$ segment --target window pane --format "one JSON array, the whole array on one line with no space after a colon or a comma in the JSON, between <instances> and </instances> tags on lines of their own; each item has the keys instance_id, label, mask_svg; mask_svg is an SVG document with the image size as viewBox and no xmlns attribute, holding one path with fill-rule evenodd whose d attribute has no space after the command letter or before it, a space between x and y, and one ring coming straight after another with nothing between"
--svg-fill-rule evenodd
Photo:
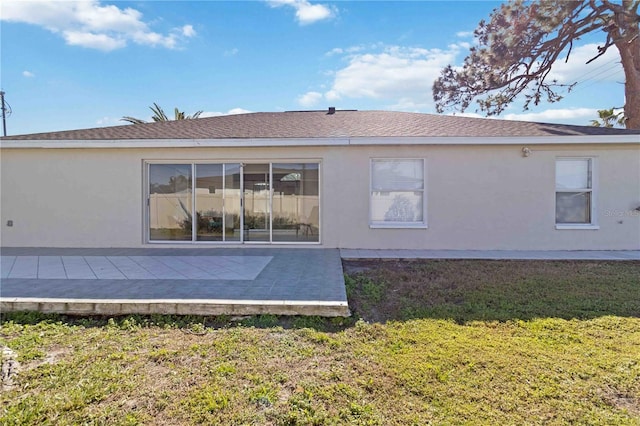
<instances>
[{"instance_id":1,"label":"window pane","mask_svg":"<svg viewBox=\"0 0 640 426\"><path fill-rule=\"evenodd\" d=\"M556 223L562 224L565 223L578 223L587 224L591 223L591 192L558 192L556 195Z\"/></svg>"},{"instance_id":2,"label":"window pane","mask_svg":"<svg viewBox=\"0 0 640 426\"><path fill-rule=\"evenodd\" d=\"M237 162L232 164L226 164L224 169L225 173L224 208L225 215L224 226L224 237L225 241L240 241L241 233L240 221L241 207L241 186L240 182L241 174L241 167Z\"/></svg>"},{"instance_id":3,"label":"window pane","mask_svg":"<svg viewBox=\"0 0 640 426\"><path fill-rule=\"evenodd\" d=\"M315 163L274 163L272 167L273 195L272 205L273 211L273 241L319 241L319 164Z\"/></svg>"},{"instance_id":4,"label":"window pane","mask_svg":"<svg viewBox=\"0 0 640 426\"><path fill-rule=\"evenodd\" d=\"M244 241L270 241L270 201L271 191L269 185L269 164L248 164L243 167L244 179Z\"/></svg>"},{"instance_id":5,"label":"window pane","mask_svg":"<svg viewBox=\"0 0 640 426\"><path fill-rule=\"evenodd\" d=\"M191 226L192 220L192 180L190 164L150 164L149 169L149 214L150 240L192 240Z\"/></svg>"},{"instance_id":6,"label":"window pane","mask_svg":"<svg viewBox=\"0 0 640 426\"><path fill-rule=\"evenodd\" d=\"M556 189L584 189L591 188L590 175L591 164L591 159L560 159L556 161Z\"/></svg>"},{"instance_id":7,"label":"window pane","mask_svg":"<svg viewBox=\"0 0 640 426\"><path fill-rule=\"evenodd\" d=\"M197 232L197 240L202 241L223 241L223 207L224 199L223 176L223 164L197 164L195 170L196 176L195 180L196 184L196 189L195 193L196 199Z\"/></svg>"},{"instance_id":8,"label":"window pane","mask_svg":"<svg viewBox=\"0 0 640 426\"><path fill-rule=\"evenodd\" d=\"M401 222L405 223L412 222L423 222L423 192L396 191L382 192L373 191L371 199L371 220L374 222Z\"/></svg>"},{"instance_id":9,"label":"window pane","mask_svg":"<svg viewBox=\"0 0 640 426\"><path fill-rule=\"evenodd\" d=\"M372 160L372 190L377 191L402 190L406 191L424 189L424 163L422 159L416 160Z\"/></svg>"}]
</instances>

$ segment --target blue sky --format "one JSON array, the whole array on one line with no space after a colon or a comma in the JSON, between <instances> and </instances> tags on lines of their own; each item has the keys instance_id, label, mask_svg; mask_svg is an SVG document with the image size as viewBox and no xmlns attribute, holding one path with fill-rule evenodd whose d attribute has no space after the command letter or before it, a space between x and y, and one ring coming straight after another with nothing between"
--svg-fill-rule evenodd
<instances>
[{"instance_id":1,"label":"blue sky","mask_svg":"<svg viewBox=\"0 0 640 426\"><path fill-rule=\"evenodd\" d=\"M478 1L345 1L333 2L298 0L244 1L213 1L3 0L0 6L1 26L1 85L13 113L7 120L8 134L17 134L118 125L123 115L150 119L149 105L156 102L171 114L175 106L189 114L202 109L205 116L243 112L337 108L367 110L395 110L435 113L430 86L446 64L461 64L473 41L472 32L480 20L487 17L500 2ZM581 82L559 103L541 105L525 112L515 103L501 118L584 124L596 117L596 110L624 105L622 69L615 48L589 66L584 63L597 53L595 44L604 42L597 33L576 43L569 63L557 64L552 73L562 82Z\"/></svg>"}]
</instances>

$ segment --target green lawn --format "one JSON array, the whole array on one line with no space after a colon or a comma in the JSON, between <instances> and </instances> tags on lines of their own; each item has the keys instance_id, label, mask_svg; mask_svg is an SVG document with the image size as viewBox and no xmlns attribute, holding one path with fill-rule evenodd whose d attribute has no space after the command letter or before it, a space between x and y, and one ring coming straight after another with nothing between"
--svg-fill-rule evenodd
<instances>
[{"instance_id":1,"label":"green lawn","mask_svg":"<svg viewBox=\"0 0 640 426\"><path fill-rule=\"evenodd\" d=\"M278 425L315 424L410 425L443 424L516 425L541 424L640 425L640 262L423 261L419 262L346 263L348 294L356 319L252 317L239 322L226 318L171 317L81 318L27 314L3 314L0 344L10 347L21 368L0 394L0 424L161 424L235 424Z\"/></svg>"}]
</instances>

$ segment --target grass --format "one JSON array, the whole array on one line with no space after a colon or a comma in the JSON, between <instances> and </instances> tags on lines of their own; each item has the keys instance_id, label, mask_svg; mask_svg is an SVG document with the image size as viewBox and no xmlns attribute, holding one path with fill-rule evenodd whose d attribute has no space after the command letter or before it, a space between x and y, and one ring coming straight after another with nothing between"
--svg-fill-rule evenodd
<instances>
[{"instance_id":1,"label":"grass","mask_svg":"<svg viewBox=\"0 0 640 426\"><path fill-rule=\"evenodd\" d=\"M351 296L350 306L370 321L405 320L417 318L432 318L453 319L460 323L476 320L498 320L546 318L585 319L608 315L640 317L640 262L566 261L522 261L432 260L431 261L345 262L345 269L350 273L345 280Z\"/></svg>"},{"instance_id":2,"label":"grass","mask_svg":"<svg viewBox=\"0 0 640 426\"><path fill-rule=\"evenodd\" d=\"M283 318L265 315L232 322L230 318L172 317L77 318L29 313L3 314L0 342L13 350L21 368L13 383L0 393L0 425L48 424L169 425L211 424L306 425L546 424L640 425L640 262L427 261L421 262L345 263L350 304L356 315L353 319Z\"/></svg>"}]
</instances>

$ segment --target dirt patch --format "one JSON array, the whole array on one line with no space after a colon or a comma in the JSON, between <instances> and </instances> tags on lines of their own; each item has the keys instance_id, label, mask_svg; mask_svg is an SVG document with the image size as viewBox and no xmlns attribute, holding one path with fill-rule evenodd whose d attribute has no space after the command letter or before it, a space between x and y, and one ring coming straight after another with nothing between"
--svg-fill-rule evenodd
<instances>
[{"instance_id":1,"label":"dirt patch","mask_svg":"<svg viewBox=\"0 0 640 426\"><path fill-rule=\"evenodd\" d=\"M636 396L623 393L619 392L614 389L610 388L603 391L603 400L608 404L618 409L627 411L629 413L634 416L640 416L640 398Z\"/></svg>"},{"instance_id":2,"label":"dirt patch","mask_svg":"<svg viewBox=\"0 0 640 426\"><path fill-rule=\"evenodd\" d=\"M61 346L54 346L49 350L43 358L37 359L30 362L26 363L21 368L26 371L39 367L43 365L52 364L56 364L70 352L70 348Z\"/></svg>"},{"instance_id":3,"label":"dirt patch","mask_svg":"<svg viewBox=\"0 0 640 426\"><path fill-rule=\"evenodd\" d=\"M2 390L8 390L13 388L17 385L16 380L20 372L31 370L46 364L56 364L69 353L69 348L63 347L53 347L43 358L23 363L18 362L18 353L6 346L0 346L1 367L1 386Z\"/></svg>"},{"instance_id":4,"label":"dirt patch","mask_svg":"<svg viewBox=\"0 0 640 426\"><path fill-rule=\"evenodd\" d=\"M0 349L0 356L1 364L0 368L1 372L1 382L0 386L3 391L11 389L16 385L15 378L21 369L20 363L17 360L17 354L10 348L3 346Z\"/></svg>"}]
</instances>

